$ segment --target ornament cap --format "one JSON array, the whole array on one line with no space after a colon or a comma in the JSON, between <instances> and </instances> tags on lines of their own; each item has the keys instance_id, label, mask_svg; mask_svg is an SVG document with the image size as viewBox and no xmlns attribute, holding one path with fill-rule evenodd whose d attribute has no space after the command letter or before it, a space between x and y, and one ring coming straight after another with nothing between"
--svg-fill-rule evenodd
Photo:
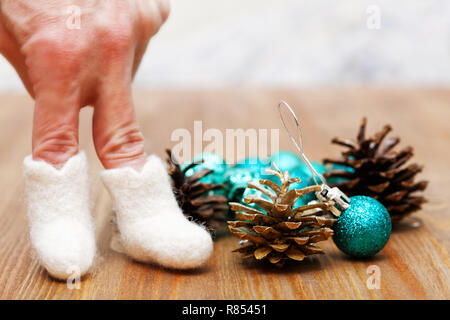
<instances>
[{"instance_id":1,"label":"ornament cap","mask_svg":"<svg viewBox=\"0 0 450 320\"><path fill-rule=\"evenodd\" d=\"M351 201L349 197L339 189L336 187L332 188L325 184L321 184L321 190L317 192L316 193L317 198L322 201L328 201L332 200L333 201L344 211L350 207L350 201Z\"/></svg>"}]
</instances>

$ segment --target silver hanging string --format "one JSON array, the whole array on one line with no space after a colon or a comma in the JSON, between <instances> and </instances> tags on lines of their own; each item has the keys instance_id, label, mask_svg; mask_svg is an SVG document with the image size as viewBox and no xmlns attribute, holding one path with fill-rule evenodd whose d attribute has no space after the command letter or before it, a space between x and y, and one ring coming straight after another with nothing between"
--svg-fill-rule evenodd
<instances>
[{"instance_id":1,"label":"silver hanging string","mask_svg":"<svg viewBox=\"0 0 450 320\"><path fill-rule=\"evenodd\" d=\"M350 205L350 200L341 190L336 187L331 188L327 185L326 181L322 175L317 172L309 160L306 156L303 151L302 134L300 124L298 119L291 107L284 101L281 101L278 106L279 115L283 126L298 152L310 171L315 184L319 186L319 184L316 179L316 175L322 183L320 186L322 191L316 193L319 200L324 201L333 200L340 206L342 210L346 210ZM281 110L283 106L289 111L292 117L295 122L299 142L297 144L297 141L287 126ZM340 212L333 212L336 216L340 216Z\"/></svg>"},{"instance_id":2,"label":"silver hanging string","mask_svg":"<svg viewBox=\"0 0 450 320\"><path fill-rule=\"evenodd\" d=\"M278 106L279 115L284 128L286 131L290 139L299 153L301 157L309 169L311 173L313 179L316 185L319 185L316 179L316 175L321 180L322 184L326 185L326 182L323 176L317 172L303 151L302 133L299 121L297 117L292 109L285 101L281 101ZM295 122L299 142L298 144L296 140L287 126L281 111L283 105L290 113Z\"/></svg>"}]
</instances>

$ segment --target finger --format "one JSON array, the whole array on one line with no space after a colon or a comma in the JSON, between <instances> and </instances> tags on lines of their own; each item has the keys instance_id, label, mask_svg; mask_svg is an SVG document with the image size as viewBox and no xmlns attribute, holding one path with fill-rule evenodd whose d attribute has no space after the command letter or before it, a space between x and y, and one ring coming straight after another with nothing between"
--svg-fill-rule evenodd
<instances>
[{"instance_id":1,"label":"finger","mask_svg":"<svg viewBox=\"0 0 450 320\"><path fill-rule=\"evenodd\" d=\"M70 158L78 153L78 135L79 113L80 108L78 90L69 90L56 85L47 87L41 90L37 94L34 114L32 143L33 153L33 159L38 160L43 160L58 167L63 164Z\"/></svg>"},{"instance_id":2,"label":"finger","mask_svg":"<svg viewBox=\"0 0 450 320\"><path fill-rule=\"evenodd\" d=\"M129 82L118 82L104 86L99 93L99 97L94 107L93 128L93 136L95 148L98 156L101 162L106 169L128 166L134 167L139 170L145 164L144 139L136 120L132 99L130 86Z\"/></svg>"},{"instance_id":3,"label":"finger","mask_svg":"<svg viewBox=\"0 0 450 320\"><path fill-rule=\"evenodd\" d=\"M33 129L33 158L43 160L57 166L63 164L71 157L78 153L78 133L79 111L81 107L80 83L81 83L80 67L83 63L83 54L85 50L78 41L78 47L68 39L64 40L61 34L58 38L53 32L52 37L38 37L28 43L24 52L27 56L28 71L36 96Z\"/></svg>"}]
</instances>

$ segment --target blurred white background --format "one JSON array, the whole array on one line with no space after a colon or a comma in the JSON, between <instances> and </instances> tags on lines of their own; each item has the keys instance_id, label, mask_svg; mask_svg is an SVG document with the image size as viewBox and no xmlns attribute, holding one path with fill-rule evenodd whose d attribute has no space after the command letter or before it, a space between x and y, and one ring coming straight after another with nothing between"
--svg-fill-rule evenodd
<instances>
[{"instance_id":1,"label":"blurred white background","mask_svg":"<svg viewBox=\"0 0 450 320\"><path fill-rule=\"evenodd\" d=\"M444 0L348 0L344 1L320 0L171 0L172 6L171 16L159 34L153 39L136 78L135 87L212 87L235 86L338 86L345 85L450 86L450 0ZM13 69L0 57L0 90L24 90Z\"/></svg>"}]
</instances>

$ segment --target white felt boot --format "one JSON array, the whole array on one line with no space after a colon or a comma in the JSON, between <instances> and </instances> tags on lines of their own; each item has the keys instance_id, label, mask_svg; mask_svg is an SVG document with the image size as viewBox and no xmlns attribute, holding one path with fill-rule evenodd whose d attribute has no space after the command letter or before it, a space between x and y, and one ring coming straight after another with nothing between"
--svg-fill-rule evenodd
<instances>
[{"instance_id":1,"label":"white felt boot","mask_svg":"<svg viewBox=\"0 0 450 320\"><path fill-rule=\"evenodd\" d=\"M95 242L94 227L89 208L89 193L87 163L86 155L82 151L68 160L60 170L43 161L34 161L30 155L24 159L24 171L28 204L28 215L30 226L31 242L42 264L53 277L64 280L71 276L84 275L91 266L95 255Z\"/></svg>"},{"instance_id":2,"label":"white felt boot","mask_svg":"<svg viewBox=\"0 0 450 320\"><path fill-rule=\"evenodd\" d=\"M200 226L186 219L178 206L170 186L169 177L162 161L156 156L150 156L141 172L128 167L106 170L102 171L102 178L113 199L114 209L116 213L121 244L126 253L136 260L143 262L153 262L169 268L184 269L199 267L206 262L213 250L213 244L210 234Z\"/></svg>"}]
</instances>

